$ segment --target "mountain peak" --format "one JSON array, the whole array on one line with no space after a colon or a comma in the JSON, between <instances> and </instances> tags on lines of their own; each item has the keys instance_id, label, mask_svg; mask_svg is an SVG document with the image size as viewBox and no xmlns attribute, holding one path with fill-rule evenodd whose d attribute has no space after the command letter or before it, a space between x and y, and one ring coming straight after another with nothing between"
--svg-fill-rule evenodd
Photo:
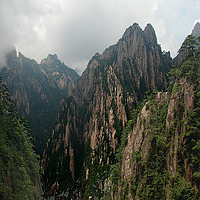
<instances>
[{"instance_id":1,"label":"mountain peak","mask_svg":"<svg viewBox=\"0 0 200 200\"><path fill-rule=\"evenodd\" d=\"M146 42L153 44L155 46L157 43L157 39L154 28L153 27L150 23L148 23L144 30L144 34L145 36Z\"/></svg>"},{"instance_id":2,"label":"mountain peak","mask_svg":"<svg viewBox=\"0 0 200 200\"><path fill-rule=\"evenodd\" d=\"M173 59L173 65L181 65L184 59L185 59L184 52L179 51L178 55ZM200 37L200 23L198 22L197 22L194 27L191 33L191 35L197 38L199 35Z\"/></svg>"},{"instance_id":3,"label":"mountain peak","mask_svg":"<svg viewBox=\"0 0 200 200\"><path fill-rule=\"evenodd\" d=\"M11 57L15 59L17 59L17 52L15 48L14 48L7 53L7 57Z\"/></svg>"},{"instance_id":4,"label":"mountain peak","mask_svg":"<svg viewBox=\"0 0 200 200\"><path fill-rule=\"evenodd\" d=\"M26 57L20 52L18 52L18 57L21 58Z\"/></svg>"},{"instance_id":5,"label":"mountain peak","mask_svg":"<svg viewBox=\"0 0 200 200\"><path fill-rule=\"evenodd\" d=\"M51 55L53 54L49 54L47 58L48 59L53 59L58 60L57 54Z\"/></svg>"},{"instance_id":6,"label":"mountain peak","mask_svg":"<svg viewBox=\"0 0 200 200\"><path fill-rule=\"evenodd\" d=\"M133 25L128 28L127 28L122 37L122 38L126 38L131 36L134 32L136 30L141 30L142 32L142 30L139 25L138 23L134 23Z\"/></svg>"},{"instance_id":7,"label":"mountain peak","mask_svg":"<svg viewBox=\"0 0 200 200\"><path fill-rule=\"evenodd\" d=\"M150 23L147 24L143 32L142 30L138 23L134 23L133 25L126 29L126 30L122 38L126 38L129 37L134 34L138 32L144 33L145 39L147 43L153 45L153 46L157 45L157 39L155 31L153 27Z\"/></svg>"},{"instance_id":8,"label":"mountain peak","mask_svg":"<svg viewBox=\"0 0 200 200\"><path fill-rule=\"evenodd\" d=\"M197 22L194 27L191 34L192 36L196 37L200 36L200 23L198 22Z\"/></svg>"},{"instance_id":9,"label":"mountain peak","mask_svg":"<svg viewBox=\"0 0 200 200\"><path fill-rule=\"evenodd\" d=\"M47 58L42 59L40 64L54 63L52 62L56 61L60 61L59 60L57 56L57 54L51 55L53 54L49 54L47 57Z\"/></svg>"}]
</instances>

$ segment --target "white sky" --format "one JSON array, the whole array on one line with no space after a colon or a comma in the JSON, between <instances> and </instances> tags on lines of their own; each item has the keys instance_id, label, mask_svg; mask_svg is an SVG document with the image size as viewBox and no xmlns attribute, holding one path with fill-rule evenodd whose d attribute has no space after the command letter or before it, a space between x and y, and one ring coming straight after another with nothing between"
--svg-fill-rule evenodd
<instances>
[{"instance_id":1,"label":"white sky","mask_svg":"<svg viewBox=\"0 0 200 200\"><path fill-rule=\"evenodd\" d=\"M190 34L195 23L200 20L200 0L132 0L41 0L0 0L0 63L2 63L2 58L5 52L14 46L19 51L26 56L39 62L49 54L57 54L59 59L70 67L75 68L85 69L88 62L96 52L102 53L104 49L117 42L123 34L126 28L136 22L144 29L147 23L151 23L155 30L160 44L163 50L167 51L171 51L172 56L174 57L185 37Z\"/></svg>"}]
</instances>

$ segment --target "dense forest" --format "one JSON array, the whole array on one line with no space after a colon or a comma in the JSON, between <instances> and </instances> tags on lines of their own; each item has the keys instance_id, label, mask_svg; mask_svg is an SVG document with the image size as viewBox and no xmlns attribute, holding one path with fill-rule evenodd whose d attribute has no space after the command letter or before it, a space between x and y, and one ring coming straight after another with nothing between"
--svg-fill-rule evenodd
<instances>
[{"instance_id":1,"label":"dense forest","mask_svg":"<svg viewBox=\"0 0 200 200\"><path fill-rule=\"evenodd\" d=\"M40 190L39 171L39 167L38 158L33 149L32 138L31 134L26 118L18 116L17 109L13 100L11 100L9 92L6 86L2 83L2 79L0 79L0 167L0 200L12 200L31 199L33 200L40 199Z\"/></svg>"}]
</instances>

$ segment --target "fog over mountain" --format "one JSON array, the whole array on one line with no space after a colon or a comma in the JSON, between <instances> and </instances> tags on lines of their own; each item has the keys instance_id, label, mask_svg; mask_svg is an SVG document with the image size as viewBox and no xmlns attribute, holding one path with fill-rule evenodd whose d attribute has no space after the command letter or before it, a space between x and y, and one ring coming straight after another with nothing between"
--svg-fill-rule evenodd
<instances>
[{"instance_id":1,"label":"fog over mountain","mask_svg":"<svg viewBox=\"0 0 200 200\"><path fill-rule=\"evenodd\" d=\"M183 41L186 35L190 33L193 26L199 20L200 6L200 2L197 0L188 1L182 0L175 3L171 0L167 1L163 1L153 0L149 1L145 0L136 0L132 1L128 0L112 0L108 1L104 0L98 0L94 1L90 0L83 1L77 0L56 0L39 0L31 1L21 0L17 1L11 0L0 0L0 55L1 65L3 65L3 55L10 48L16 47L17 51L21 52L25 55L36 60L39 62L50 53L59 55L60 59L73 68L85 69L88 62L95 52L101 53L108 46L116 43L122 32L129 26L136 22L140 24L142 28L149 22L154 26L158 37L158 41L166 51L170 50L173 56L175 56L180 45Z\"/></svg>"}]
</instances>

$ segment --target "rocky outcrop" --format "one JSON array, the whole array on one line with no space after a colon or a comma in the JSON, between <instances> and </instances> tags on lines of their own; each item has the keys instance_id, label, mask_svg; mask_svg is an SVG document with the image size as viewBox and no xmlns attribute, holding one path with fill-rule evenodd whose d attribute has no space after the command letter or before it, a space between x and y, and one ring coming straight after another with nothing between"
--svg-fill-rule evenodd
<instances>
[{"instance_id":1,"label":"rocky outcrop","mask_svg":"<svg viewBox=\"0 0 200 200\"><path fill-rule=\"evenodd\" d=\"M200 36L200 23L198 22L197 22L194 27L191 33L191 35L195 37L196 38Z\"/></svg>"},{"instance_id":2,"label":"rocky outcrop","mask_svg":"<svg viewBox=\"0 0 200 200\"><path fill-rule=\"evenodd\" d=\"M43 72L54 81L60 89L64 90L66 93L67 94L69 90L72 91L75 86L77 79L78 81L78 76L76 72L72 69L68 67L63 63L59 60L56 54L53 55L49 54L47 58L45 58L41 61L40 66L44 71Z\"/></svg>"},{"instance_id":3,"label":"rocky outcrop","mask_svg":"<svg viewBox=\"0 0 200 200\"><path fill-rule=\"evenodd\" d=\"M28 118L29 124L32 130L35 141L36 149L37 153L42 154L42 153L47 136L50 135L51 131L53 127L56 115L58 111L64 100L68 94L68 90L70 89L70 93L74 87L79 77L74 70L71 69L59 61L56 55L50 55L39 64L35 61L25 57L20 52L18 56L15 49L7 54L7 62L6 67L2 68L0 72L0 76L3 78L3 83L5 83L10 91L11 97L15 102L20 115L24 115Z\"/></svg>"},{"instance_id":4,"label":"rocky outcrop","mask_svg":"<svg viewBox=\"0 0 200 200\"><path fill-rule=\"evenodd\" d=\"M74 193L73 194L79 196L79 199L87 198L97 192L97 196L101 197L105 183L106 177L108 177L110 166L115 160L116 149L119 145L122 132L130 117L130 111L143 96L145 91L164 88L166 87L166 79L165 74L171 67L171 58L169 53L163 53L160 47L157 43L155 32L152 26L148 24L144 31L136 23L127 29L121 39L114 45L105 50L102 55L97 53L90 61L86 69L79 80L71 97L66 100L58 114L57 122L52 133L51 139L47 142L42 161L42 169L44 184L44 189L47 195L46 197L50 196L49 189L53 183L63 184L59 179L59 169L62 168L62 164L55 168L57 175L53 177L51 169L52 162L54 162L53 158L56 156L61 160L67 158L69 171L67 179L73 179L75 187L79 191L79 195ZM69 155L68 148L73 148L73 155ZM58 193L62 191L61 186L57 192ZM68 154L64 154L63 152L68 152ZM70 160L74 158L74 161Z\"/></svg>"},{"instance_id":5,"label":"rocky outcrop","mask_svg":"<svg viewBox=\"0 0 200 200\"><path fill-rule=\"evenodd\" d=\"M199 98L199 90L200 78L197 72L199 69L199 50L194 50L194 54L188 55L187 59L182 62L181 66L176 66L169 72L170 80L169 87L166 92L154 92L140 103L137 108L133 110L133 117L128 123L122 135L121 146L118 151L118 160L111 171L112 191L109 198L116 199L189 199L199 199L199 168L200 164L199 159L199 146L200 142L199 131L199 107L200 103Z\"/></svg>"}]
</instances>

